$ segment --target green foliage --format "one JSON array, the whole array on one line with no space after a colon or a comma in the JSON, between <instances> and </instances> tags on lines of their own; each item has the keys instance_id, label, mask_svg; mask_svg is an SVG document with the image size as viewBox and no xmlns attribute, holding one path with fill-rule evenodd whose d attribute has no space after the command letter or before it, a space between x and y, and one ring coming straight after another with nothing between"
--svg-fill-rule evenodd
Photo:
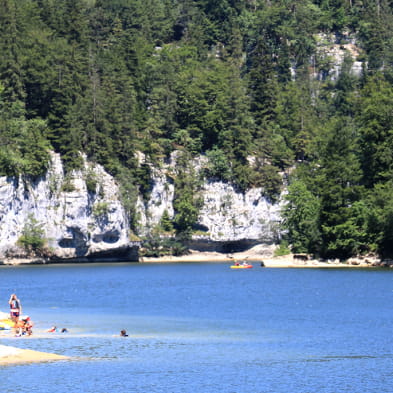
<instances>
[{"instance_id":1,"label":"green foliage","mask_svg":"<svg viewBox=\"0 0 393 393\"><path fill-rule=\"evenodd\" d=\"M263 188L263 193L273 201L276 202L281 192L282 186L282 178L278 172L278 168L273 166L269 164L264 165L257 161L257 164L254 169L255 171L253 175L252 181L255 186Z\"/></svg>"},{"instance_id":2,"label":"green foliage","mask_svg":"<svg viewBox=\"0 0 393 393\"><path fill-rule=\"evenodd\" d=\"M139 233L138 221L138 217L135 211L136 201L137 203L138 191L135 179L133 175L132 171L126 168L122 168L119 172L116 177L120 185L120 197L124 208L129 218L130 222L130 227L135 233Z\"/></svg>"},{"instance_id":3,"label":"green foliage","mask_svg":"<svg viewBox=\"0 0 393 393\"><path fill-rule=\"evenodd\" d=\"M178 239L170 238L161 238L158 236L152 236L143 241L142 246L140 250L140 257L155 257L157 258L165 256L176 256L187 255L189 252L188 248L180 241Z\"/></svg>"},{"instance_id":4,"label":"green foliage","mask_svg":"<svg viewBox=\"0 0 393 393\"><path fill-rule=\"evenodd\" d=\"M367 208L363 201L355 202L348 210L347 215L347 219L341 221L334 226L322 225L323 236L330 240L325 246L325 252L327 256L333 256L344 259L354 255L359 255L370 250L371 247L367 244L369 242L367 230Z\"/></svg>"},{"instance_id":5,"label":"green foliage","mask_svg":"<svg viewBox=\"0 0 393 393\"><path fill-rule=\"evenodd\" d=\"M18 239L17 244L25 249L29 253L40 255L44 252L44 247L46 243L46 240L44 236L45 232L40 223L31 215L30 215L27 220L23 229L22 234Z\"/></svg>"},{"instance_id":6,"label":"green foliage","mask_svg":"<svg viewBox=\"0 0 393 393\"><path fill-rule=\"evenodd\" d=\"M119 181L123 203L130 218L130 226L137 234L139 217L134 213L138 194L148 201L151 188L150 165L157 165L177 149L184 155L175 171L175 215L173 224L178 234L188 238L198 217L199 207L197 176L188 166L194 156L205 154L208 159L204 176L233 183L242 192L253 186L263 187L265 194L276 202L282 187L281 174L297 163L296 176L300 183L290 191L290 203L304 207L304 211L288 219L290 241L295 249L316 249L323 256L343 257L370 248L388 256L393 253L387 242L390 238L389 203L384 206L388 212L385 220L379 208L371 208L384 192L384 187L392 181L393 165L392 113L393 99L393 11L389 1L366 2L333 0L211 1L204 0L177 2L169 0L0 0L0 175L36 179L46 173L52 149L61 154L67 173L75 169L83 170L82 152L91 160L100 164ZM337 79L327 77L331 67L330 59L322 54L321 43L331 32L340 45L349 44L355 32L361 58L346 55ZM352 73L353 60L365 60L361 78ZM97 180L86 174L88 192L97 192ZM308 214L313 208L319 220L311 225ZM71 183L66 181L61 190L72 191ZM140 151L144 156L143 164L137 157ZM314 237L306 236L315 227ZM309 195L309 203L300 195ZM365 218L364 205L370 212Z\"/></svg>"},{"instance_id":7,"label":"green foliage","mask_svg":"<svg viewBox=\"0 0 393 393\"><path fill-rule=\"evenodd\" d=\"M292 247L293 252L298 253L315 253L318 249L320 238L319 220L320 208L320 202L307 188L305 184L300 181L294 181L288 188L288 193L286 196L286 203L283 208L282 215L284 220L283 225L287 232L286 236Z\"/></svg>"},{"instance_id":8,"label":"green foliage","mask_svg":"<svg viewBox=\"0 0 393 393\"><path fill-rule=\"evenodd\" d=\"M49 155L50 145L45 138L47 127L46 121L38 118L26 120L24 116L25 110L22 102L16 101L10 107L0 105L0 134L2 137L2 144L0 147L0 175L13 176L24 175L34 179L44 175L49 165L50 156Z\"/></svg>"},{"instance_id":9,"label":"green foliage","mask_svg":"<svg viewBox=\"0 0 393 393\"><path fill-rule=\"evenodd\" d=\"M359 111L358 122L360 130L360 141L362 152L362 162L364 181L367 187L371 187L380 182L385 182L392 179L393 163L393 135L392 131L393 115L391 108L393 104L393 86L381 75L376 75L368 80L362 91L362 96L359 102Z\"/></svg>"},{"instance_id":10,"label":"green foliage","mask_svg":"<svg viewBox=\"0 0 393 393\"><path fill-rule=\"evenodd\" d=\"M92 170L88 170L86 174L85 175L85 179L86 187L88 192L94 194L97 192L98 180L96 175Z\"/></svg>"},{"instance_id":11,"label":"green foliage","mask_svg":"<svg viewBox=\"0 0 393 393\"><path fill-rule=\"evenodd\" d=\"M391 181L385 184L378 184L369 194L366 200L366 212L365 212L367 219L366 223L367 227L367 241L372 251L376 251L383 257L387 257L391 258L393 255L393 198L391 190L393 185Z\"/></svg>"},{"instance_id":12,"label":"green foliage","mask_svg":"<svg viewBox=\"0 0 393 393\"><path fill-rule=\"evenodd\" d=\"M192 234L192 229L197 221L201 201L198 195L199 184L189 156L184 154L179 157L177 164L177 171L175 181L175 195L173 203L175 211L174 224L177 235L184 239L189 239Z\"/></svg>"},{"instance_id":13,"label":"green foliage","mask_svg":"<svg viewBox=\"0 0 393 393\"><path fill-rule=\"evenodd\" d=\"M141 164L135 171L135 175L137 178L137 183L139 186L140 193L141 193L145 200L148 200L150 195L151 187L150 170L150 166L147 164Z\"/></svg>"},{"instance_id":14,"label":"green foliage","mask_svg":"<svg viewBox=\"0 0 393 393\"><path fill-rule=\"evenodd\" d=\"M160 226L164 232L168 232L170 233L174 231L173 223L169 215L167 210L165 209L162 216L160 220Z\"/></svg>"},{"instance_id":15,"label":"green foliage","mask_svg":"<svg viewBox=\"0 0 393 393\"><path fill-rule=\"evenodd\" d=\"M228 118L227 112L231 95L230 90L228 67L223 63L215 61L208 61L206 65L200 66L191 69L187 69L179 76L182 80L179 90L177 121L181 129L187 130L192 139L196 139L201 141L200 150L199 152L207 150L219 142L219 135L224 132Z\"/></svg>"},{"instance_id":16,"label":"green foliage","mask_svg":"<svg viewBox=\"0 0 393 393\"><path fill-rule=\"evenodd\" d=\"M282 240L277 248L275 249L274 254L275 257L288 255L289 253L290 255L291 251L289 247L288 242L284 240Z\"/></svg>"},{"instance_id":17,"label":"green foliage","mask_svg":"<svg viewBox=\"0 0 393 393\"><path fill-rule=\"evenodd\" d=\"M93 206L92 212L95 217L99 218L107 215L109 211L109 206L107 202L96 202Z\"/></svg>"},{"instance_id":18,"label":"green foliage","mask_svg":"<svg viewBox=\"0 0 393 393\"><path fill-rule=\"evenodd\" d=\"M61 192L69 193L70 192L74 192L75 190L75 186L71 178L70 177L66 177L63 182L61 186Z\"/></svg>"},{"instance_id":19,"label":"green foliage","mask_svg":"<svg viewBox=\"0 0 393 393\"><path fill-rule=\"evenodd\" d=\"M352 121L347 118L338 118L331 121L326 127L326 133L321 137L319 146L321 158L319 162L320 166L315 168L314 181L318 188L316 193L319 195L322 245L320 251L323 256L343 259L353 254L354 250L361 247L362 239L358 237L357 232L361 233L361 228L357 228L352 234L347 229L354 226L362 225L354 214L358 212L354 207L361 198L362 194L360 162L357 153L359 149L356 129Z\"/></svg>"},{"instance_id":20,"label":"green foliage","mask_svg":"<svg viewBox=\"0 0 393 393\"><path fill-rule=\"evenodd\" d=\"M223 150L218 149L215 145L212 150L208 150L206 153L206 157L208 161L204 171L206 178L215 178L220 179L224 181L229 181L231 178L231 170L230 165L227 159Z\"/></svg>"}]
</instances>

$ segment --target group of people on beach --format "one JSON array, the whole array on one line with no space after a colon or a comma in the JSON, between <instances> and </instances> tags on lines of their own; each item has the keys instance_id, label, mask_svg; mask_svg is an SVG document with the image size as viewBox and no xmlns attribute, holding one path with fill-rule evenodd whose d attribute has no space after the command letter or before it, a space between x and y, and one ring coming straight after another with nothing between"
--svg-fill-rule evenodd
<instances>
[{"instance_id":1,"label":"group of people on beach","mask_svg":"<svg viewBox=\"0 0 393 393\"><path fill-rule=\"evenodd\" d=\"M22 306L20 301L16 294L12 294L9 299L10 313L10 318L14 324L15 336L19 337L23 335L28 335L29 337L32 333L33 323L29 316L22 316ZM53 326L46 332L58 332L57 326ZM123 329L120 333L120 336L124 337L128 337L127 331ZM66 333L69 331L65 328L61 328L61 333Z\"/></svg>"},{"instance_id":2,"label":"group of people on beach","mask_svg":"<svg viewBox=\"0 0 393 393\"><path fill-rule=\"evenodd\" d=\"M33 322L29 316L22 316L22 306L20 301L16 294L12 294L9 300L10 312L10 318L14 324L15 334L18 338L23 335L27 335L29 336L32 334ZM53 326L46 332L57 332L57 326ZM65 328L61 328L61 333L66 333L69 331Z\"/></svg>"},{"instance_id":3,"label":"group of people on beach","mask_svg":"<svg viewBox=\"0 0 393 393\"><path fill-rule=\"evenodd\" d=\"M15 334L16 336L29 335L29 337L32 333L33 323L29 316L22 316L22 307L21 303L16 294L12 294L9 299L10 313L10 318L14 324Z\"/></svg>"}]
</instances>

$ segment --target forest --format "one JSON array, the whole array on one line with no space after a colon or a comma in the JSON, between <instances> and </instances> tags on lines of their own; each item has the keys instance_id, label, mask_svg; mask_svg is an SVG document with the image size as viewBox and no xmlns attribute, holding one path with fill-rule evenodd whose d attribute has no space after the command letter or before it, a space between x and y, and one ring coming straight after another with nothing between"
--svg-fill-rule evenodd
<instances>
[{"instance_id":1,"label":"forest","mask_svg":"<svg viewBox=\"0 0 393 393\"><path fill-rule=\"evenodd\" d=\"M384 257L393 257L393 2L385 0L25 0L0 0L0 176L19 177L33 181L46 173L50 149L60 153L67 171L81 168L81 153L105 167L120 183L125 206L132 217L136 194L149 195L151 165L157 165L175 151L181 151L176 177L175 218L165 217L165 225L176 229L178 235L191 233L198 212L197 183L188 170L192 157L203 155L209 158L203 176L232 183L241 191L260 186L267 198L277 201L283 188L283 172L288 189L283 215L284 241L295 252L308 252L324 258L343 258L366 253L376 253ZM325 37L334 37L335 43L342 45L355 42L359 52L357 59L363 66L359 75L352 72L354 58L347 53L336 78L331 76L332 58L319 50ZM141 152L145 158L142 165L137 157Z\"/></svg>"}]
</instances>

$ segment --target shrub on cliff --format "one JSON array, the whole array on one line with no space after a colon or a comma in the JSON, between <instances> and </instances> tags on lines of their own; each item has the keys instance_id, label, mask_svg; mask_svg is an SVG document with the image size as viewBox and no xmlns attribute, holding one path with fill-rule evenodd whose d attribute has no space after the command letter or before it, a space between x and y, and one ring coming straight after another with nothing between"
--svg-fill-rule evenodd
<instances>
[{"instance_id":1,"label":"shrub on cliff","mask_svg":"<svg viewBox=\"0 0 393 393\"><path fill-rule=\"evenodd\" d=\"M44 231L41 224L30 214L25 224L22 233L17 242L18 246L22 247L29 254L41 255L45 252L45 248L46 240L44 236Z\"/></svg>"},{"instance_id":2,"label":"shrub on cliff","mask_svg":"<svg viewBox=\"0 0 393 393\"><path fill-rule=\"evenodd\" d=\"M161 238L158 236L152 236L143 241L143 245L140 251L140 256L145 257L155 257L157 258L167 256L177 256L186 255L189 253L189 249L179 240L175 238Z\"/></svg>"}]
</instances>

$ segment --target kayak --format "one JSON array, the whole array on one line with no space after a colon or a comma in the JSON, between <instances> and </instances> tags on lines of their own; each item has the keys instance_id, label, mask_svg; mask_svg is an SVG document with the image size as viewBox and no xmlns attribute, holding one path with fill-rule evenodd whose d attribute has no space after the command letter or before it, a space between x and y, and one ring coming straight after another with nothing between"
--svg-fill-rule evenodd
<instances>
[{"instance_id":1,"label":"kayak","mask_svg":"<svg viewBox=\"0 0 393 393\"><path fill-rule=\"evenodd\" d=\"M9 330L14 327L14 322L10 319L9 314L10 313L7 313L0 311L0 330Z\"/></svg>"},{"instance_id":2,"label":"kayak","mask_svg":"<svg viewBox=\"0 0 393 393\"><path fill-rule=\"evenodd\" d=\"M9 330L13 328L14 326L14 322L12 320L8 319L3 319L1 320L0 321L0 330Z\"/></svg>"},{"instance_id":3,"label":"kayak","mask_svg":"<svg viewBox=\"0 0 393 393\"><path fill-rule=\"evenodd\" d=\"M231 265L230 268L233 269L246 269L251 268L254 266L250 264L241 264L239 265Z\"/></svg>"}]
</instances>

